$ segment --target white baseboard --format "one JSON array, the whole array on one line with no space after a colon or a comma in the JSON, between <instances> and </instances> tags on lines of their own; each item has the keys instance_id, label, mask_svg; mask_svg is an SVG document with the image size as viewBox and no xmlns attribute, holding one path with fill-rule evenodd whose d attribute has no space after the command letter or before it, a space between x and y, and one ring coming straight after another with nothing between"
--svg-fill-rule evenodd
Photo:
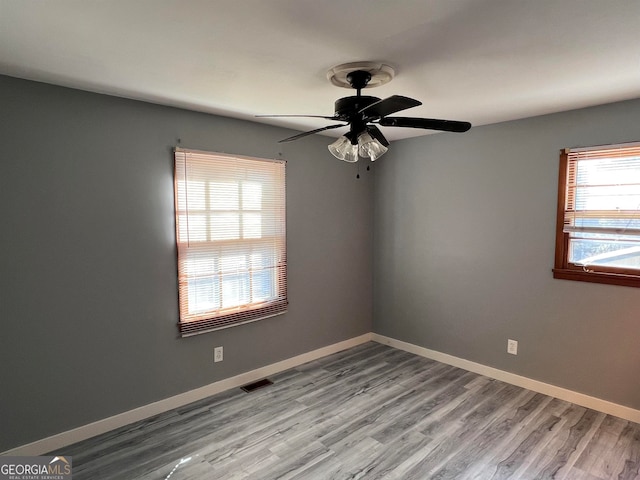
<instances>
[{"instance_id":1,"label":"white baseboard","mask_svg":"<svg viewBox=\"0 0 640 480\"><path fill-rule=\"evenodd\" d=\"M189 391L107 418L3 452L0 455L15 456L22 456L41 455L129 424L188 404L227 390L241 386L319 358L365 343L372 340L372 334L369 333L315 350L263 367Z\"/></svg>"},{"instance_id":2,"label":"white baseboard","mask_svg":"<svg viewBox=\"0 0 640 480\"><path fill-rule=\"evenodd\" d=\"M567 401L572 403L627 420L640 423L640 411L632 408L556 386L508 372L440 352L388 337L373 333L371 337L373 341L444 363L537 392Z\"/></svg>"},{"instance_id":3,"label":"white baseboard","mask_svg":"<svg viewBox=\"0 0 640 480\"><path fill-rule=\"evenodd\" d=\"M380 343L524 388L564 400L640 424L640 410L635 409L552 385L491 367L374 333L370 333L334 344L229 378L125 412L0 453L7 456L20 456L41 455L146 418L177 408L227 390L232 389L325 356L371 341Z\"/></svg>"}]
</instances>

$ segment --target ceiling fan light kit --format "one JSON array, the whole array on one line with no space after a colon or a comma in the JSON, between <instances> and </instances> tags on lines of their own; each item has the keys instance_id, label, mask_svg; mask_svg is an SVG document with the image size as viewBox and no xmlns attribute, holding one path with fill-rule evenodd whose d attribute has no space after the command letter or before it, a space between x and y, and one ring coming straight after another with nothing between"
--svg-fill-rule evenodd
<instances>
[{"instance_id":1,"label":"ceiling fan light kit","mask_svg":"<svg viewBox=\"0 0 640 480\"><path fill-rule=\"evenodd\" d=\"M372 96L362 96L360 90L382 85L392 80L395 75L394 69L387 64L372 62L356 62L335 66L328 71L327 78L334 86L356 89L356 95L341 98L335 101L334 116L302 115L261 115L261 117L301 117L321 118L344 123L333 124L289 137L279 141L279 143L288 142L327 130L348 126L350 131L328 146L329 151L338 159L351 163L357 162L359 157L367 158L374 161L388 151L389 143L377 126L415 128L455 132L467 132L471 127L471 123L465 122L425 118L405 117L387 117L392 114L423 104L419 101L408 97L395 95L382 99Z\"/></svg>"},{"instance_id":2,"label":"ceiling fan light kit","mask_svg":"<svg viewBox=\"0 0 640 480\"><path fill-rule=\"evenodd\" d=\"M370 135L367 130L359 135L358 140L358 152L360 157L367 158L367 157L372 161L374 161L388 151L388 148L381 143Z\"/></svg>"},{"instance_id":3,"label":"ceiling fan light kit","mask_svg":"<svg viewBox=\"0 0 640 480\"><path fill-rule=\"evenodd\" d=\"M366 131L359 135L353 140L354 136L349 132L328 146L329 151L338 159L351 163L357 162L359 157L368 158L373 162L389 150Z\"/></svg>"},{"instance_id":4,"label":"ceiling fan light kit","mask_svg":"<svg viewBox=\"0 0 640 480\"><path fill-rule=\"evenodd\" d=\"M342 136L330 145L328 145L328 149L334 157L335 157L346 162L353 163L357 162L359 157L358 146L357 144L353 145L351 141L344 136Z\"/></svg>"}]
</instances>

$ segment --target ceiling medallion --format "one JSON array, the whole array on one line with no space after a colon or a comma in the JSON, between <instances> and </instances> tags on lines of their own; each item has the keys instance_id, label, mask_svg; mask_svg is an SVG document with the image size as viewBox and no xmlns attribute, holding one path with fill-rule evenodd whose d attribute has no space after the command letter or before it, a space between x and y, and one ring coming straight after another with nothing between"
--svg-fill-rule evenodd
<instances>
[{"instance_id":1,"label":"ceiling medallion","mask_svg":"<svg viewBox=\"0 0 640 480\"><path fill-rule=\"evenodd\" d=\"M372 76L364 88L371 88L380 86L389 82L394 78L395 72L391 66L377 62L354 62L338 65L330 69L327 73L328 80L335 86L351 89L353 88L352 84L347 77L350 73L357 71L366 71Z\"/></svg>"}]
</instances>

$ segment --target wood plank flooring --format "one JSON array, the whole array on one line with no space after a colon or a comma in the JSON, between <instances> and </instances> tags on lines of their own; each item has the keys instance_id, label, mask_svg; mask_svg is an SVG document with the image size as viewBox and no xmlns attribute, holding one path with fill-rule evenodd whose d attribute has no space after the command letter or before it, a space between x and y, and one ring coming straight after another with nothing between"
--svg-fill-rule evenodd
<instances>
[{"instance_id":1,"label":"wood plank flooring","mask_svg":"<svg viewBox=\"0 0 640 480\"><path fill-rule=\"evenodd\" d=\"M170 480L221 479L267 480L272 479L318 480L341 479L421 479L505 479L640 480L640 425L375 343L368 343L272 376L274 385L249 393L236 389L110 432L55 452L73 457L74 479Z\"/></svg>"}]
</instances>

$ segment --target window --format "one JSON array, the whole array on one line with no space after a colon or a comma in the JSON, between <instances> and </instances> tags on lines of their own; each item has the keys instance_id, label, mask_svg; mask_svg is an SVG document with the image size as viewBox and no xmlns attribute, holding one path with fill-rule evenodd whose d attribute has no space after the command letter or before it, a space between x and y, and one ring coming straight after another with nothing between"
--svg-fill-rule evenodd
<instances>
[{"instance_id":1,"label":"window","mask_svg":"<svg viewBox=\"0 0 640 480\"><path fill-rule=\"evenodd\" d=\"M561 152L560 160L558 208L554 278L640 287L640 143L570 149Z\"/></svg>"},{"instance_id":2,"label":"window","mask_svg":"<svg viewBox=\"0 0 640 480\"><path fill-rule=\"evenodd\" d=\"M180 149L175 150L175 192L180 316L179 329L182 337L259 320L285 312L287 306L285 211L285 161L266 160Z\"/></svg>"}]
</instances>

